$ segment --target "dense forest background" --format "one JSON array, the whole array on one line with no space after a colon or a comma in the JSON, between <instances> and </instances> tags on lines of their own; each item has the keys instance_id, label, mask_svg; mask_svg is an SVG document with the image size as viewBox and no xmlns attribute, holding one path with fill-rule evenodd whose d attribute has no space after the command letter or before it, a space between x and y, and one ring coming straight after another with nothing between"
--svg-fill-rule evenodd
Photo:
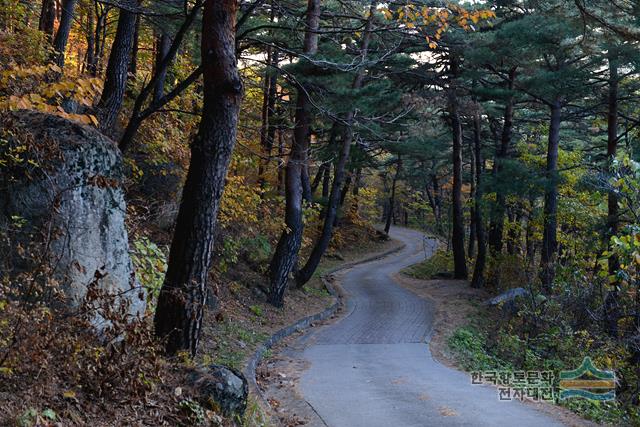
<instances>
[{"instance_id":1,"label":"dense forest background","mask_svg":"<svg viewBox=\"0 0 640 427\"><path fill-rule=\"evenodd\" d=\"M618 401L598 404L574 403L572 408L599 421L639 423L640 373L640 117L640 22L637 2L624 0L541 0L362 2L355 0L186 0L0 0L0 108L5 116L20 110L38 110L93 127L114 141L124 160L129 245L138 281L147 294L146 317L138 325L118 320L119 308L109 315L111 337L127 336L114 350L101 339L88 337L86 316L73 320L48 299L46 269L17 277L3 264L0 298L0 374L7 378L3 394L14 396L4 416L43 420L71 413L70 406L128 400L153 423L210 418L178 395L160 411L148 400L161 384L180 383L181 370L199 353L203 329L223 327L221 317L212 317L228 293L247 287L264 305L245 307L259 317L268 304L278 313L301 308L298 293L317 296L310 284L324 255L342 257L341 252L380 237L371 226L382 222L387 233L392 224L422 229L443 241L436 258L452 276L494 293L522 287L527 296L515 312L503 312L497 325L467 329L471 367L509 366L530 369L572 369L588 354L602 367L616 369ZM3 119L0 137L4 189L14 184L8 171L38 168L30 153L41 152ZM17 216L1 230L4 238L25 225ZM84 413L75 422L88 422L94 415Z\"/></svg>"}]
</instances>

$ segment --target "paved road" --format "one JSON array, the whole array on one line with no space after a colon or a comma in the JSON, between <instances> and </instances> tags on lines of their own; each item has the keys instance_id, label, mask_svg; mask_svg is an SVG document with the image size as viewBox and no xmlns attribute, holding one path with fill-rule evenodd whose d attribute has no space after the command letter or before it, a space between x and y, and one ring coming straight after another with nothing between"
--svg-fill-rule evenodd
<instances>
[{"instance_id":1,"label":"paved road","mask_svg":"<svg viewBox=\"0 0 640 427\"><path fill-rule=\"evenodd\" d=\"M346 317L337 323L323 328L304 339L306 345L300 357L309 362L309 369L303 373L300 382L300 392L319 417L314 424L336 427L464 426L558 426L562 424L528 406L518 402L500 402L496 389L488 386L471 386L469 375L441 365L432 358L427 344L433 317L432 304L397 286L389 276L405 267L425 259L421 233L395 227L390 234L407 245L405 249L391 256L356 267L345 275L342 285L349 295Z\"/></svg>"}]
</instances>

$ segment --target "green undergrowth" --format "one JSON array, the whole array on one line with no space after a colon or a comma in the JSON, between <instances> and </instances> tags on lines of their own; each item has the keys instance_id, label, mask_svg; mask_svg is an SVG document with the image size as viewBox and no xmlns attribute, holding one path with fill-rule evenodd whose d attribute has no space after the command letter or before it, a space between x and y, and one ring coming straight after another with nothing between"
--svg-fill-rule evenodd
<instances>
[{"instance_id":1,"label":"green undergrowth","mask_svg":"<svg viewBox=\"0 0 640 427\"><path fill-rule=\"evenodd\" d=\"M442 249L438 249L431 257L422 262L409 267L401 272L416 279L425 280L433 279L439 277L450 277L454 268L452 253Z\"/></svg>"},{"instance_id":2,"label":"green undergrowth","mask_svg":"<svg viewBox=\"0 0 640 427\"><path fill-rule=\"evenodd\" d=\"M268 334L248 330L238 323L226 319L219 327L221 331L220 336L222 341L219 343L218 350L215 357L212 362L218 364L229 366L238 370L242 370L245 361L254 350L256 346L264 341L268 338Z\"/></svg>"},{"instance_id":3,"label":"green undergrowth","mask_svg":"<svg viewBox=\"0 0 640 427\"><path fill-rule=\"evenodd\" d=\"M573 337L549 336L540 339L547 343L533 344L534 340L524 340L518 336L501 331L495 334L495 323L491 321L489 316L485 316L481 313L467 325L456 329L447 341L448 348L460 368L468 372L487 371L553 371L555 375L554 387L558 390L559 384L559 371L575 369L582 362L579 356L570 357L566 352L566 359L560 360L559 356L548 351L555 343L566 346L574 346L574 352L582 348ZM640 426L640 414L637 406L625 404L619 401L605 402L582 399L573 399L560 401L556 399L554 403L569 409L582 417L601 424L621 426ZM602 367L602 356L595 355L594 362ZM496 390L496 400L498 395Z\"/></svg>"}]
</instances>

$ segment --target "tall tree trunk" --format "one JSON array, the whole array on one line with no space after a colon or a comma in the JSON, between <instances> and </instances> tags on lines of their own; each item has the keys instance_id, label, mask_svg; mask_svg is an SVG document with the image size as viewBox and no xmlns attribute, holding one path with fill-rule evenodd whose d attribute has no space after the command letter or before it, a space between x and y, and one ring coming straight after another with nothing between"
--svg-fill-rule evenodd
<instances>
[{"instance_id":1,"label":"tall tree trunk","mask_svg":"<svg viewBox=\"0 0 640 427\"><path fill-rule=\"evenodd\" d=\"M204 105L199 129L191 147L191 159L170 252L167 272L160 294L154 320L157 335L163 340L167 354L172 355L183 349L195 355L199 341L203 311L207 290L206 284L211 261L216 220L228 168L236 138L237 125L242 93L242 85L238 71L235 53L235 29L237 0L206 1L204 6L201 49L204 81Z\"/></svg>"},{"instance_id":2,"label":"tall tree trunk","mask_svg":"<svg viewBox=\"0 0 640 427\"><path fill-rule=\"evenodd\" d=\"M282 306L289 276L295 265L302 238L303 229L302 212L303 190L303 180L309 142L311 104L307 92L304 87L299 87L295 113L295 126L291 152L287 164L285 172L285 197L286 201L285 216L286 227L279 240L269 268L270 289L268 299L270 303L276 306ZM320 17L320 0L308 0L306 16L306 27L303 52L307 56L312 56L316 54L318 47L318 32Z\"/></svg>"},{"instance_id":3,"label":"tall tree trunk","mask_svg":"<svg viewBox=\"0 0 640 427\"><path fill-rule=\"evenodd\" d=\"M402 166L402 161L400 155L398 155L397 167L396 172L392 181L390 197L389 197L387 213L385 221L384 233L388 234L393 221L395 205L396 187L399 176L401 172Z\"/></svg>"},{"instance_id":4,"label":"tall tree trunk","mask_svg":"<svg viewBox=\"0 0 640 427\"><path fill-rule=\"evenodd\" d=\"M362 175L362 171L359 166L355 172L355 177L352 189L353 202L351 207L351 211L357 218L359 211L359 191L361 184Z\"/></svg>"},{"instance_id":5,"label":"tall tree trunk","mask_svg":"<svg viewBox=\"0 0 640 427\"><path fill-rule=\"evenodd\" d=\"M331 172L330 167L327 167L324 172L323 180L322 185L322 197L323 199L327 199L329 197L329 193L331 180Z\"/></svg>"},{"instance_id":6,"label":"tall tree trunk","mask_svg":"<svg viewBox=\"0 0 640 427\"><path fill-rule=\"evenodd\" d=\"M97 18L93 36L94 44L94 51L92 55L87 57L88 62L87 67L88 72L93 76L97 76L99 72L99 63L102 60L105 40L104 30L106 29L106 14L105 7L96 2L95 1L94 8L95 14Z\"/></svg>"},{"instance_id":7,"label":"tall tree trunk","mask_svg":"<svg viewBox=\"0 0 640 427\"><path fill-rule=\"evenodd\" d=\"M129 67L129 71L134 77L137 73L138 67L138 62L139 42L140 34L141 16L139 13L136 17L134 36L130 63Z\"/></svg>"},{"instance_id":8,"label":"tall tree trunk","mask_svg":"<svg viewBox=\"0 0 640 427\"><path fill-rule=\"evenodd\" d=\"M156 47L154 72L157 76L153 90L153 102L157 102L164 96L165 84L168 67L163 65L163 62L169 53L172 43L171 37L167 32L163 31L156 39Z\"/></svg>"},{"instance_id":9,"label":"tall tree trunk","mask_svg":"<svg viewBox=\"0 0 640 427\"><path fill-rule=\"evenodd\" d=\"M95 70L94 75L98 75L102 72L104 65L104 60L108 26L107 23L107 19L109 15L110 7L105 5L103 5L96 1L95 3L96 7L96 11L98 18L96 26L96 39Z\"/></svg>"},{"instance_id":10,"label":"tall tree trunk","mask_svg":"<svg viewBox=\"0 0 640 427\"><path fill-rule=\"evenodd\" d=\"M430 181L426 183L425 188L425 192L427 196L427 198L436 222L440 220L439 219L438 207L437 207L434 195L431 189L431 183Z\"/></svg>"},{"instance_id":11,"label":"tall tree trunk","mask_svg":"<svg viewBox=\"0 0 640 427\"><path fill-rule=\"evenodd\" d=\"M475 249L477 233L476 226L475 203L470 208L469 240L467 252L469 257L472 258L475 256ZM475 150L474 146L475 142L475 116L474 119L474 138L470 142L470 148L469 146L471 172L470 183L470 196L472 200L476 200L476 173Z\"/></svg>"},{"instance_id":12,"label":"tall tree trunk","mask_svg":"<svg viewBox=\"0 0 640 427\"><path fill-rule=\"evenodd\" d=\"M463 146L462 126L458 110L457 87L457 80L459 72L459 66L457 58L453 57L450 60L450 70L451 80L450 87L447 89L448 101L449 118L451 122L453 141L453 177L452 200L452 245L454 260L454 279L467 279L468 275L464 241L464 235L465 231L462 198L462 144Z\"/></svg>"},{"instance_id":13,"label":"tall tree trunk","mask_svg":"<svg viewBox=\"0 0 640 427\"><path fill-rule=\"evenodd\" d=\"M54 63L61 68L64 67L65 59L65 52L70 32L74 17L74 11L78 0L64 0L62 4L62 11L60 24L53 42L54 54Z\"/></svg>"},{"instance_id":14,"label":"tall tree trunk","mask_svg":"<svg viewBox=\"0 0 640 427\"><path fill-rule=\"evenodd\" d=\"M504 220L506 205L506 196L502 182L496 187L496 203L492 206L491 217L491 221L489 233L489 244L493 255L498 254L502 251L503 243ZM504 167L503 162L508 159L512 136L514 108L513 96L509 94L506 103L504 112L502 132L499 146L497 147L493 172L495 179L500 180L500 174ZM509 92L513 91L515 82L517 69L515 67L509 70L507 85Z\"/></svg>"},{"instance_id":15,"label":"tall tree trunk","mask_svg":"<svg viewBox=\"0 0 640 427\"><path fill-rule=\"evenodd\" d=\"M265 67L265 72L263 88L263 100L260 135L261 147L266 157L264 161L260 161L258 174L260 186L264 188L265 180L264 175L269 166L271 155L273 150L276 126L274 122L275 121L277 90L277 80L278 76L277 69L279 62L279 51L268 46L267 51L267 67ZM275 9L272 9L271 18L272 23L275 19Z\"/></svg>"},{"instance_id":16,"label":"tall tree trunk","mask_svg":"<svg viewBox=\"0 0 640 427\"><path fill-rule=\"evenodd\" d=\"M136 21L136 13L124 9L120 9L116 33L109 58L106 74L106 78L101 98L97 106L100 129L107 134L111 134L116 123L124 98L126 87L129 65L133 43Z\"/></svg>"},{"instance_id":17,"label":"tall tree trunk","mask_svg":"<svg viewBox=\"0 0 640 427\"><path fill-rule=\"evenodd\" d=\"M87 10L87 23L86 32L87 50L85 58L84 71L93 74L95 71L95 27L94 14L92 10Z\"/></svg>"},{"instance_id":18,"label":"tall tree trunk","mask_svg":"<svg viewBox=\"0 0 640 427\"><path fill-rule=\"evenodd\" d=\"M609 82L608 105L608 113L607 117L608 123L607 166L610 173L613 173L613 164L617 155L618 137L618 98L619 84L620 80L617 60L613 54L609 55ZM605 307L606 327L609 334L614 337L618 337L618 321L620 317L620 311L618 293L619 281L615 280L610 286L605 298ZM611 237L617 235L619 227L619 216L618 197L615 191L609 191L608 196L608 207L606 240L608 246ZM611 255L608 261L608 270L610 276L615 276L620 267L620 263L616 255Z\"/></svg>"},{"instance_id":19,"label":"tall tree trunk","mask_svg":"<svg viewBox=\"0 0 640 427\"><path fill-rule=\"evenodd\" d=\"M558 157L562 108L560 99L556 97L551 106L551 113L547 155L546 178L547 181L545 191L544 216L543 239L541 254L541 279L543 286L546 290L550 289L555 277L555 264L558 246L557 239L558 183Z\"/></svg>"},{"instance_id":20,"label":"tall tree trunk","mask_svg":"<svg viewBox=\"0 0 640 427\"><path fill-rule=\"evenodd\" d=\"M323 162L319 167L317 172L311 185L311 188L312 194L315 194L317 190L324 178L326 170L330 167L330 162Z\"/></svg>"},{"instance_id":21,"label":"tall tree trunk","mask_svg":"<svg viewBox=\"0 0 640 427\"><path fill-rule=\"evenodd\" d=\"M484 275L486 260L486 243L484 225L482 211L482 199L483 195L482 178L483 162L481 148L481 121L480 112L476 111L474 115L474 142L475 180L474 209L477 244L477 254L472 279L471 286L475 288L480 288L484 286Z\"/></svg>"},{"instance_id":22,"label":"tall tree trunk","mask_svg":"<svg viewBox=\"0 0 640 427\"><path fill-rule=\"evenodd\" d=\"M46 34L49 42L52 42L54 37L54 29L56 17L56 0L42 0L42 7L39 20L39 24L38 29Z\"/></svg>"},{"instance_id":23,"label":"tall tree trunk","mask_svg":"<svg viewBox=\"0 0 640 427\"><path fill-rule=\"evenodd\" d=\"M337 218L338 205L342 199L343 204L347 189L342 189L345 179L345 169L349 159L351 147L353 140L353 123L356 112L352 109L346 114L342 145L337 163L334 172L334 179L326 209L321 234L304 266L296 275L297 286L301 287L309 281L318 267L321 259L329 245L333 234L333 228ZM365 63L367 58L375 9L375 3L371 3L369 14L365 28L360 49L361 63ZM365 74L365 69L361 66L357 71L351 88L356 91L362 88Z\"/></svg>"},{"instance_id":24,"label":"tall tree trunk","mask_svg":"<svg viewBox=\"0 0 640 427\"><path fill-rule=\"evenodd\" d=\"M431 178L431 182L435 207L434 214L436 218L438 228L441 233L443 229L442 226L442 205L441 188L437 176L434 171L434 173Z\"/></svg>"}]
</instances>

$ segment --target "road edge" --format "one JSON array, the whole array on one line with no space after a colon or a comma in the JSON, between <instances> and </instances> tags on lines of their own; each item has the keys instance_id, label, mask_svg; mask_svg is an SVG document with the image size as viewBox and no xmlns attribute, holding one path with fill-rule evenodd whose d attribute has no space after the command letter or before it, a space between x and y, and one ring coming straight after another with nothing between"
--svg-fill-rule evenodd
<instances>
[{"instance_id":1,"label":"road edge","mask_svg":"<svg viewBox=\"0 0 640 427\"><path fill-rule=\"evenodd\" d=\"M330 276L340 271L348 269L358 265L381 259L401 251L406 247L406 244L394 239L390 239L398 244L394 247L380 253L376 253L358 260L345 263L339 266L335 267L324 273L320 277L326 289L335 299L334 303L321 312L302 318L290 325L282 328L272 335L258 347L246 364L242 372L247 379L250 393L258 398L258 404L263 408L268 419L274 422L272 411L273 409L258 386L256 376L256 371L257 367L264 357L264 354L276 344L295 333L303 331L310 328L314 322L325 320L335 314L342 305L346 296L339 285L334 285L329 279Z\"/></svg>"}]
</instances>

